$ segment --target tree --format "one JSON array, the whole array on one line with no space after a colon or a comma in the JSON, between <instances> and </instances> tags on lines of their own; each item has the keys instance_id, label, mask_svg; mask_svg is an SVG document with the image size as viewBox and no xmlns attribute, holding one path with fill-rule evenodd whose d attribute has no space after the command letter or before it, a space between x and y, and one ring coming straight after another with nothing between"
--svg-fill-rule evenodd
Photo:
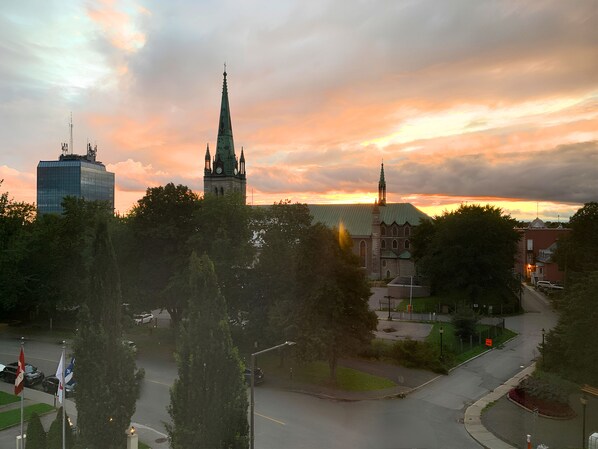
<instances>
[{"instance_id":1,"label":"tree","mask_svg":"<svg viewBox=\"0 0 598 449\"><path fill-rule=\"evenodd\" d=\"M296 273L297 284L296 311L298 334L296 352L304 359L322 357L328 360L331 379L335 381L337 364L339 357L353 355L370 342L377 324L377 316L368 309L368 300L371 294L365 273L360 267L359 260L351 251L351 240L347 233L330 229L319 223L311 226L307 234L299 245Z\"/></svg>"},{"instance_id":2,"label":"tree","mask_svg":"<svg viewBox=\"0 0 598 449\"><path fill-rule=\"evenodd\" d=\"M120 278L114 252L109 235L106 221L99 221L92 249L92 264L87 302L81 309L79 321L79 330L74 343L74 352L77 362L77 401L78 421L82 443L90 449L119 449L125 445L125 430L129 427L139 393L139 375L135 373L135 363L131 350L123 344L122 338Z\"/></svg>"},{"instance_id":3,"label":"tree","mask_svg":"<svg viewBox=\"0 0 598 449\"><path fill-rule=\"evenodd\" d=\"M51 425L47 435L47 442L45 447L48 449L63 449L62 439L63 435L62 425L63 415L62 407L60 407L57 412L56 418ZM75 443L71 425L67 415L65 414L66 419L65 434L65 445L66 449L72 449ZM28 434L27 449L29 449L30 442Z\"/></svg>"},{"instance_id":4,"label":"tree","mask_svg":"<svg viewBox=\"0 0 598 449\"><path fill-rule=\"evenodd\" d=\"M166 307L175 325L180 321L186 302L167 290L175 274L183 269L191 251L188 244L190 236L197 232L197 228L195 215L199 206L199 197L186 186L169 183L164 186L148 188L145 195L133 208L127 220L127 224L131 231L130 237L134 239L134 248L130 263L136 267L130 274L134 279L128 279L126 283L134 283L139 296L144 298L145 308Z\"/></svg>"},{"instance_id":5,"label":"tree","mask_svg":"<svg viewBox=\"0 0 598 449\"><path fill-rule=\"evenodd\" d=\"M478 314L472 309L468 307L461 307L454 314L451 321L455 328L455 335L460 338L464 340L468 339L475 334L476 330L476 326L480 318Z\"/></svg>"},{"instance_id":6,"label":"tree","mask_svg":"<svg viewBox=\"0 0 598 449\"><path fill-rule=\"evenodd\" d=\"M555 258L560 268L564 270L566 274L593 271L598 270L598 202L591 202L586 204L581 208L571 217L570 222L571 233L567 236L559 240Z\"/></svg>"},{"instance_id":7,"label":"tree","mask_svg":"<svg viewBox=\"0 0 598 449\"><path fill-rule=\"evenodd\" d=\"M557 326L547 334L543 351L543 369L556 372L573 381L582 384L586 383L594 386L598 386L598 346L594 344L598 319L598 307L596 307L596 293L598 289L598 271L593 271L579 276L575 282L568 286L564 293L563 305Z\"/></svg>"},{"instance_id":8,"label":"tree","mask_svg":"<svg viewBox=\"0 0 598 449\"><path fill-rule=\"evenodd\" d=\"M30 417L27 428L27 444L26 442L27 449L46 449L46 439L47 437L39 416L37 412L33 412Z\"/></svg>"},{"instance_id":9,"label":"tree","mask_svg":"<svg viewBox=\"0 0 598 449\"><path fill-rule=\"evenodd\" d=\"M421 272L429 277L433 289L437 291L465 291L470 304L476 303L482 295L491 291L499 293L504 297L510 297L513 283L512 269L519 237L514 228L515 221L508 215L504 215L501 209L488 205L461 205L456 211L446 212L441 216L437 216L430 222L425 221L417 227L412 238L415 259Z\"/></svg>"},{"instance_id":10,"label":"tree","mask_svg":"<svg viewBox=\"0 0 598 449\"><path fill-rule=\"evenodd\" d=\"M258 261L251 273L247 290L247 295L250 305L249 309L248 332L251 336L250 342L259 341L265 346L296 338L296 326L293 319L293 308L295 304L296 286L295 272L298 246L302 239L306 236L312 220L308 207L304 204L292 204L287 201L283 201L261 210L262 215L256 218L256 228L260 230L258 239L260 251Z\"/></svg>"},{"instance_id":11,"label":"tree","mask_svg":"<svg viewBox=\"0 0 598 449\"><path fill-rule=\"evenodd\" d=\"M171 389L171 401L168 411L173 421L167 428L173 449L201 448L210 449L239 449L248 447L247 400L242 368L237 351L232 344L225 301L220 293L213 265L207 256L198 257L192 252L188 267L188 320L181 322L176 355L178 376Z\"/></svg>"}]
</instances>

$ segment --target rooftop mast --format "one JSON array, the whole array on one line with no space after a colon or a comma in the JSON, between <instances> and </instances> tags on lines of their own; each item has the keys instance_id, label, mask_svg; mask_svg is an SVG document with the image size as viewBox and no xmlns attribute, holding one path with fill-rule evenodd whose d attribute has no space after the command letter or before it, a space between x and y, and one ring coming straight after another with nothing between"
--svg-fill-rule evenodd
<instances>
[{"instance_id":1,"label":"rooftop mast","mask_svg":"<svg viewBox=\"0 0 598 449\"><path fill-rule=\"evenodd\" d=\"M70 118L70 123L69 127L70 133L70 147L69 145L70 153L73 154L74 154L73 145L73 126L72 117L72 113L71 111Z\"/></svg>"}]
</instances>

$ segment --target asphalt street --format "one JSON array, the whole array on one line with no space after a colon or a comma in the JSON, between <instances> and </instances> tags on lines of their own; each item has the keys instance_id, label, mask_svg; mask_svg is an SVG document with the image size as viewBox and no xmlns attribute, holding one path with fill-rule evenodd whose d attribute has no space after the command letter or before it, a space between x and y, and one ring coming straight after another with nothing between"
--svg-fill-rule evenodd
<instances>
[{"instance_id":1,"label":"asphalt street","mask_svg":"<svg viewBox=\"0 0 598 449\"><path fill-rule=\"evenodd\" d=\"M537 347L541 339L541 328L550 329L556 322L556 316L535 292L526 290L522 301L528 313L506 319L506 326L521 334L501 349L495 349L439 378L402 399L350 402L329 400L273 388L266 382L255 390L256 447L263 449L277 449L283 447L290 449L343 448L393 449L412 448L474 449L482 447L469 436L462 423L464 408L508 379L538 356ZM164 423L169 420L166 408L169 402L169 389L176 374L175 363L152 359L151 354L139 354L137 363L146 373L133 421L155 429L159 432L165 432ZM26 355L28 362L35 364L47 374L55 373L61 350L60 342L34 341L26 343ZM18 354L19 344L18 339L0 340L0 362L15 361Z\"/></svg>"}]
</instances>

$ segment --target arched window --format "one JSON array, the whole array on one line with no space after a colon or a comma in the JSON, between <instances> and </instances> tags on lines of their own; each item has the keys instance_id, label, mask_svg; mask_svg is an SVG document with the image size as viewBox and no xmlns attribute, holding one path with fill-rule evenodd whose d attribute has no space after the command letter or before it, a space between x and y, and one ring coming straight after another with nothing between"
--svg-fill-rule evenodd
<instances>
[{"instance_id":1,"label":"arched window","mask_svg":"<svg viewBox=\"0 0 598 449\"><path fill-rule=\"evenodd\" d=\"M220 195L224 196L222 195L224 195L224 190L222 186L220 189Z\"/></svg>"},{"instance_id":2,"label":"arched window","mask_svg":"<svg viewBox=\"0 0 598 449\"><path fill-rule=\"evenodd\" d=\"M409 240L405 240L404 245L405 249L409 249L410 247L410 242Z\"/></svg>"},{"instance_id":3,"label":"arched window","mask_svg":"<svg viewBox=\"0 0 598 449\"><path fill-rule=\"evenodd\" d=\"M214 187L214 192L217 197L218 195L218 188L216 187Z\"/></svg>"},{"instance_id":4,"label":"arched window","mask_svg":"<svg viewBox=\"0 0 598 449\"><path fill-rule=\"evenodd\" d=\"M381 242L381 249L385 249L386 247L386 242L387 241L383 240Z\"/></svg>"},{"instance_id":5,"label":"arched window","mask_svg":"<svg viewBox=\"0 0 598 449\"><path fill-rule=\"evenodd\" d=\"M397 240L393 240L392 244L392 248L395 249L399 248L398 247L398 243Z\"/></svg>"},{"instance_id":6,"label":"arched window","mask_svg":"<svg viewBox=\"0 0 598 449\"><path fill-rule=\"evenodd\" d=\"M387 270L386 275L386 279L390 279L391 275L389 270Z\"/></svg>"},{"instance_id":7,"label":"arched window","mask_svg":"<svg viewBox=\"0 0 598 449\"><path fill-rule=\"evenodd\" d=\"M410 229L409 225L405 225L404 232L404 236L406 237L410 236Z\"/></svg>"},{"instance_id":8,"label":"arched window","mask_svg":"<svg viewBox=\"0 0 598 449\"><path fill-rule=\"evenodd\" d=\"M359 252L361 265L362 267L366 267L366 257L367 251L366 242L362 240L360 243L360 247Z\"/></svg>"},{"instance_id":9,"label":"arched window","mask_svg":"<svg viewBox=\"0 0 598 449\"><path fill-rule=\"evenodd\" d=\"M383 224L381 227L381 236L386 236L386 228Z\"/></svg>"},{"instance_id":10,"label":"arched window","mask_svg":"<svg viewBox=\"0 0 598 449\"><path fill-rule=\"evenodd\" d=\"M397 236L398 234L398 228L395 224L392 229L392 234L393 236Z\"/></svg>"}]
</instances>

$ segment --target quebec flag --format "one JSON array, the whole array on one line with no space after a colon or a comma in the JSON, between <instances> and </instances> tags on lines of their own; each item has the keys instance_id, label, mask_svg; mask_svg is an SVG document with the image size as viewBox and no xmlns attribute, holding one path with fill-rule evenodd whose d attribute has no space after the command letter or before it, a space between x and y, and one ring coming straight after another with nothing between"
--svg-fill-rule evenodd
<instances>
[{"instance_id":1,"label":"quebec flag","mask_svg":"<svg viewBox=\"0 0 598 449\"><path fill-rule=\"evenodd\" d=\"M65 385L70 383L71 382L73 378L73 374L75 359L76 358L72 357L70 362L65 371L65 376L64 381Z\"/></svg>"}]
</instances>

